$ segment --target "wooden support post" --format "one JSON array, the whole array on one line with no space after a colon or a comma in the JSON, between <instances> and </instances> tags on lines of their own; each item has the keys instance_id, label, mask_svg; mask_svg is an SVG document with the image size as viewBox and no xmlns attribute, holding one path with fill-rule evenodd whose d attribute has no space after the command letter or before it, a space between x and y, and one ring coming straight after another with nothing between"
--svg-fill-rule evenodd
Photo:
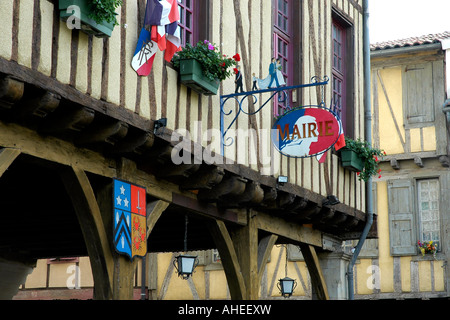
<instances>
[{"instance_id":1,"label":"wooden support post","mask_svg":"<svg viewBox=\"0 0 450 320\"><path fill-rule=\"evenodd\" d=\"M329 300L328 290L325 281L319 261L318 257L315 250L313 246L304 243L300 243L300 248L307 266L311 278L311 282L319 300Z\"/></svg>"},{"instance_id":2,"label":"wooden support post","mask_svg":"<svg viewBox=\"0 0 450 320\"><path fill-rule=\"evenodd\" d=\"M261 282L263 273L272 250L279 236L275 235L270 235L260 240L258 247L258 283L260 284Z\"/></svg>"},{"instance_id":3,"label":"wooden support post","mask_svg":"<svg viewBox=\"0 0 450 320\"><path fill-rule=\"evenodd\" d=\"M81 169L74 167L67 167L62 170L60 174L66 189L71 199L81 227L90 259L94 283L94 299L99 300L108 300L112 298L113 288L113 257L111 253L111 249L104 223L102 215L92 188L86 173Z\"/></svg>"},{"instance_id":4,"label":"wooden support post","mask_svg":"<svg viewBox=\"0 0 450 320\"><path fill-rule=\"evenodd\" d=\"M0 149L0 178L20 154L22 152L18 149L8 148L2 148L4 149Z\"/></svg>"},{"instance_id":5,"label":"wooden support post","mask_svg":"<svg viewBox=\"0 0 450 320\"><path fill-rule=\"evenodd\" d=\"M148 204L146 209L147 215L147 238L148 238L156 223L162 214L167 208L169 206L169 202L158 200L159 201L155 201Z\"/></svg>"},{"instance_id":6,"label":"wooden support post","mask_svg":"<svg viewBox=\"0 0 450 320\"><path fill-rule=\"evenodd\" d=\"M259 299L260 285L265 266L278 236L273 235L263 238L258 244L258 231L255 212L248 211L248 222L246 226L238 227L230 233L223 221L216 220L209 223L209 229L218 249L227 279L231 297L232 300L255 300Z\"/></svg>"},{"instance_id":7,"label":"wooden support post","mask_svg":"<svg viewBox=\"0 0 450 320\"><path fill-rule=\"evenodd\" d=\"M133 300L134 276L138 261L141 260L136 258L132 261L128 257L115 253L113 254L114 260L114 267L113 290L113 300ZM137 169L135 163L127 159L123 158L119 161L117 174L118 178L127 181L131 181L136 174Z\"/></svg>"},{"instance_id":8,"label":"wooden support post","mask_svg":"<svg viewBox=\"0 0 450 320\"><path fill-rule=\"evenodd\" d=\"M234 245L230 235L224 222L219 220L214 220L207 225L213 238L220 255L225 274L226 275L232 301L233 300L246 300L245 290L246 285L244 281L244 278L240 270L238 259Z\"/></svg>"},{"instance_id":9,"label":"wooden support post","mask_svg":"<svg viewBox=\"0 0 450 320\"><path fill-rule=\"evenodd\" d=\"M249 210L248 215L248 222L247 226L238 228L231 233L238 260L240 265L241 272L243 275L246 288L245 296L247 300L255 300L259 299L258 267L258 231L255 218L257 214L252 215L253 212Z\"/></svg>"}]
</instances>

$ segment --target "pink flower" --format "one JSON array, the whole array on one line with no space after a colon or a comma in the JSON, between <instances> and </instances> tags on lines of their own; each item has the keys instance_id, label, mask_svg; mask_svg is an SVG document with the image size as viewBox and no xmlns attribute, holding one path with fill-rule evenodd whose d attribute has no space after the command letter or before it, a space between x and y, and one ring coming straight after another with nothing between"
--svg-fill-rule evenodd
<instances>
[{"instance_id":1,"label":"pink flower","mask_svg":"<svg viewBox=\"0 0 450 320\"><path fill-rule=\"evenodd\" d=\"M213 45L212 44L208 44L208 49L210 50L214 50L215 49Z\"/></svg>"}]
</instances>

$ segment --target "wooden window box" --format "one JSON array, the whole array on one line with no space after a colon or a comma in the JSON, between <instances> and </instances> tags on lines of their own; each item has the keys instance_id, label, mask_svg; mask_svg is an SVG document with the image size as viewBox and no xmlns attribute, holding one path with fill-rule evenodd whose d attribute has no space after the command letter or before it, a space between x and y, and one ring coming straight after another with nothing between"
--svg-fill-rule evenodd
<instances>
[{"instance_id":1,"label":"wooden window box","mask_svg":"<svg viewBox=\"0 0 450 320\"><path fill-rule=\"evenodd\" d=\"M364 162L359 156L356 152L353 151L346 148L342 148L340 154L341 152L341 156L342 166L343 167L351 171L357 172L361 172L363 170L364 166Z\"/></svg>"},{"instance_id":2,"label":"wooden window box","mask_svg":"<svg viewBox=\"0 0 450 320\"><path fill-rule=\"evenodd\" d=\"M81 31L82 31L89 35L93 35L100 38L110 37L114 28L114 24L105 21L99 24L90 18L88 16L90 11L89 6L89 0L59 0L59 4L60 18L65 22L72 16L77 13L72 10L66 11L71 6L78 6L80 9L80 21Z\"/></svg>"},{"instance_id":3,"label":"wooden window box","mask_svg":"<svg viewBox=\"0 0 450 320\"><path fill-rule=\"evenodd\" d=\"M185 60L180 60L180 71L179 71L181 83L190 88L198 93L206 95L216 95L220 84L220 81L217 79L212 81L203 75L201 64L200 62L194 59L187 59Z\"/></svg>"}]
</instances>

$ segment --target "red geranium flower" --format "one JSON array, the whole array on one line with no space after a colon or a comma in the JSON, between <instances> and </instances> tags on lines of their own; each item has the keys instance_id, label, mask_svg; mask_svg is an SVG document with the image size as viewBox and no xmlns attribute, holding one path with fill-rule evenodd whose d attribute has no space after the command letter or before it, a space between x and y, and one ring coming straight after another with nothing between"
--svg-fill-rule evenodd
<instances>
[{"instance_id":1,"label":"red geranium flower","mask_svg":"<svg viewBox=\"0 0 450 320\"><path fill-rule=\"evenodd\" d=\"M233 69L235 74L239 73L238 72L238 69L236 68Z\"/></svg>"},{"instance_id":2,"label":"red geranium flower","mask_svg":"<svg viewBox=\"0 0 450 320\"><path fill-rule=\"evenodd\" d=\"M239 62L241 59L239 54L237 52L233 57L233 59L237 62Z\"/></svg>"}]
</instances>

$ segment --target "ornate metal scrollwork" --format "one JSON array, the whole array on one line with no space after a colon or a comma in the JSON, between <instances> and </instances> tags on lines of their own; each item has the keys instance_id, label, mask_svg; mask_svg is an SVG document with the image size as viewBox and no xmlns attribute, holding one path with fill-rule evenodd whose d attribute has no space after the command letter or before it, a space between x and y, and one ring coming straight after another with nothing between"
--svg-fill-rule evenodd
<instances>
[{"instance_id":1,"label":"ornate metal scrollwork","mask_svg":"<svg viewBox=\"0 0 450 320\"><path fill-rule=\"evenodd\" d=\"M229 131L242 113L249 116L257 114L278 94L278 102L285 104L288 111L290 110L289 91L306 88L321 86L321 99L320 106L325 106L324 97L325 93L324 88L329 82L329 76L322 78L314 76L309 84L298 85L294 86L281 86L276 88L272 88L254 91L224 95L220 96L220 126L222 143L221 148L221 154L224 155L224 147L230 147L234 142L234 138L227 135ZM253 111L250 111L248 106L247 108L243 107L247 101L246 106L255 105L258 103L258 95L265 93L270 93L270 97L261 103L257 110ZM236 109L236 105L225 110L225 105L230 101L234 101L238 104ZM229 117L232 117L230 122L226 128L225 126L225 118Z\"/></svg>"}]
</instances>

